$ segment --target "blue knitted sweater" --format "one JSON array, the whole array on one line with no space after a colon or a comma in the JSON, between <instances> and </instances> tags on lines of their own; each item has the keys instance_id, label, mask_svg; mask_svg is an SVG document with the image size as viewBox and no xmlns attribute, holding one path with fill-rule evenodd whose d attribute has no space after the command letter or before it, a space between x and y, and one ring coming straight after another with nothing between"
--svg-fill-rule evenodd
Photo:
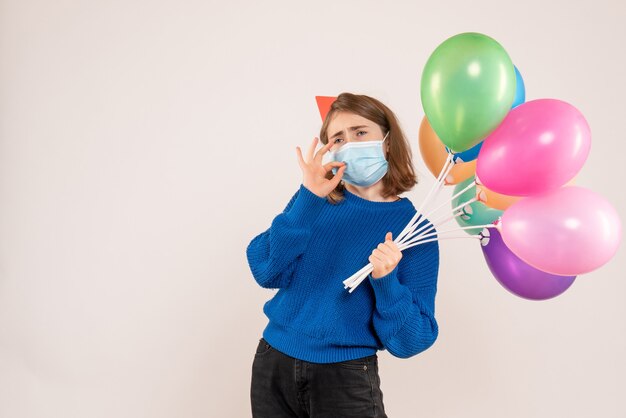
<instances>
[{"instance_id":1,"label":"blue knitted sweater","mask_svg":"<svg viewBox=\"0 0 626 418\"><path fill-rule=\"evenodd\" d=\"M439 249L436 241L406 249L397 267L385 276L375 279L370 275L351 294L344 288L343 281L370 262L368 258L389 230L396 238L417 211L406 196L395 202L371 202L344 189L344 200L336 204L318 196L301 184L282 213L276 216L267 230L254 237L247 247L246 252L252 275L260 286L279 290L262 308L269 322L262 335L274 348L291 357L317 363L328 363L349 360L370 355L385 349L395 357L408 358L428 349L438 337L438 327L435 317L435 300L439 262Z\"/></svg>"}]
</instances>

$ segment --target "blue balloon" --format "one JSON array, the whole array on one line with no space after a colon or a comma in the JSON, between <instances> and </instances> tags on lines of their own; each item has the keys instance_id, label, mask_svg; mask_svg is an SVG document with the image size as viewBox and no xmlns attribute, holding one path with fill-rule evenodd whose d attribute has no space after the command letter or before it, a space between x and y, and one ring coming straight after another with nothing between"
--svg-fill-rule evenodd
<instances>
[{"instance_id":1,"label":"blue balloon","mask_svg":"<svg viewBox=\"0 0 626 418\"><path fill-rule=\"evenodd\" d=\"M482 146L482 140L481 142L469 149L459 153L452 153L448 147L445 147L447 152L453 154L453 161L456 163L467 162L472 161L476 159Z\"/></svg>"},{"instance_id":2,"label":"blue balloon","mask_svg":"<svg viewBox=\"0 0 626 418\"><path fill-rule=\"evenodd\" d=\"M518 69L514 66L516 77L516 90L514 100L511 109L512 109L521 104L525 102L525 87L523 79Z\"/></svg>"}]
</instances>

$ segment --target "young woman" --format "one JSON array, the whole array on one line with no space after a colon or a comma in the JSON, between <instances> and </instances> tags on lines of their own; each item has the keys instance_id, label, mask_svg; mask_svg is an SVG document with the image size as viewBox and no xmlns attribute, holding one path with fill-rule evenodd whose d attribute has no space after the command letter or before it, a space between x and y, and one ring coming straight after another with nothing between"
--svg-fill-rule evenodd
<instances>
[{"instance_id":1,"label":"young woman","mask_svg":"<svg viewBox=\"0 0 626 418\"><path fill-rule=\"evenodd\" d=\"M306 156L296 147L298 161L303 173L302 183L281 214L276 216L268 229L252 239L246 251L252 274L260 286L279 290L262 308L269 322L257 347L252 367L251 401L253 417L385 417L376 352L382 349L399 358L409 358L429 348L437 338L438 328L434 314L440 251L436 241L401 251L393 240L411 220L416 210L409 198L397 196L417 184L408 143L392 111L379 101L368 96L342 93L332 105L321 128L320 137L324 146L316 152L317 138L311 144ZM373 272L351 294L341 283L369 262L373 265Z\"/></svg>"}]
</instances>

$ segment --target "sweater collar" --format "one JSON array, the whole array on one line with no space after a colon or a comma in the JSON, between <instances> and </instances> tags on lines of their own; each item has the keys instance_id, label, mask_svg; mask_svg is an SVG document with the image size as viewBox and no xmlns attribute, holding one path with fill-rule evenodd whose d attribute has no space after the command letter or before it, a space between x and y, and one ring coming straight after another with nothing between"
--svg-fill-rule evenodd
<instances>
[{"instance_id":1,"label":"sweater collar","mask_svg":"<svg viewBox=\"0 0 626 418\"><path fill-rule=\"evenodd\" d=\"M385 209L407 207L412 206L411 201L405 197L401 197L400 200L388 202L374 201L368 200L357 195L352 193L344 188L343 192L345 200L359 207L365 208L376 209Z\"/></svg>"}]
</instances>

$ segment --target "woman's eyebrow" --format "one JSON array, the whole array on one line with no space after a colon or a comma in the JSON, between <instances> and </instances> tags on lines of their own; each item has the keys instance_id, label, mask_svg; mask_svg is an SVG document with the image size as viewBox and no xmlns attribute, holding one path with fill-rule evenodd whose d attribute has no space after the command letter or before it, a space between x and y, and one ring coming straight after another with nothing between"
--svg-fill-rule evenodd
<instances>
[{"instance_id":1,"label":"woman's eyebrow","mask_svg":"<svg viewBox=\"0 0 626 418\"><path fill-rule=\"evenodd\" d=\"M358 125L360 126L355 126L348 128L353 131L362 128L367 128L370 126L364 125ZM343 132L344 131L340 131L329 137L332 138L333 138L342 134Z\"/></svg>"}]
</instances>

